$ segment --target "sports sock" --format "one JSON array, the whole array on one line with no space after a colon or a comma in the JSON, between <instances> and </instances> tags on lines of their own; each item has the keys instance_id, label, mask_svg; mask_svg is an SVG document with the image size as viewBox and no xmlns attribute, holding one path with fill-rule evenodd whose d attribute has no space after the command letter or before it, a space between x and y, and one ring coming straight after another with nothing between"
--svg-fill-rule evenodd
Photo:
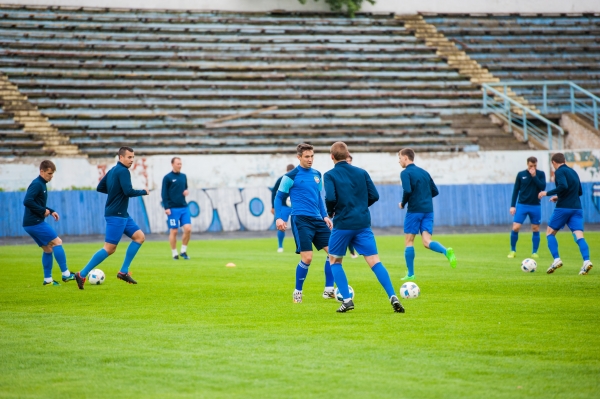
<instances>
[{"instance_id":1,"label":"sports sock","mask_svg":"<svg viewBox=\"0 0 600 399\"><path fill-rule=\"evenodd\" d=\"M405 248L405 258L409 276L413 276L414 274L414 265L415 253L413 245Z\"/></svg>"},{"instance_id":2,"label":"sports sock","mask_svg":"<svg viewBox=\"0 0 600 399\"><path fill-rule=\"evenodd\" d=\"M120 270L120 272L125 273L127 273L129 269L131 263L138 251L142 244L138 243L134 241L131 241L130 245L128 247L123 264Z\"/></svg>"},{"instance_id":3,"label":"sports sock","mask_svg":"<svg viewBox=\"0 0 600 399\"><path fill-rule=\"evenodd\" d=\"M512 231L511 232L510 239L511 251L515 251L516 253L516 246L518 239L518 232Z\"/></svg>"},{"instance_id":4,"label":"sports sock","mask_svg":"<svg viewBox=\"0 0 600 399\"><path fill-rule=\"evenodd\" d=\"M333 287L334 285L334 277L332 272L329 258L327 258L324 266L325 278L325 287Z\"/></svg>"},{"instance_id":5,"label":"sports sock","mask_svg":"<svg viewBox=\"0 0 600 399\"><path fill-rule=\"evenodd\" d=\"M181 253L186 253L187 251L187 245L181 245Z\"/></svg>"},{"instance_id":6,"label":"sports sock","mask_svg":"<svg viewBox=\"0 0 600 399\"><path fill-rule=\"evenodd\" d=\"M331 265L331 270L333 274L335 282L337 286L340 293L345 300L351 298L351 296L348 287L348 283L346 275L341 264L336 263Z\"/></svg>"},{"instance_id":7,"label":"sports sock","mask_svg":"<svg viewBox=\"0 0 600 399\"><path fill-rule=\"evenodd\" d=\"M86 277L91 270L92 270L101 263L109 256L107 251L103 248L102 248L94 254L88 263L80 272L81 277Z\"/></svg>"},{"instance_id":8,"label":"sports sock","mask_svg":"<svg viewBox=\"0 0 600 399\"><path fill-rule=\"evenodd\" d=\"M435 252L437 252L443 254L445 257L446 253L446 248L441 245L440 243L432 241L429 246L429 249Z\"/></svg>"},{"instance_id":9,"label":"sports sock","mask_svg":"<svg viewBox=\"0 0 600 399\"><path fill-rule=\"evenodd\" d=\"M589 247L584 237L577 240L577 241L580 251L584 261L586 261L590 260Z\"/></svg>"},{"instance_id":10,"label":"sports sock","mask_svg":"<svg viewBox=\"0 0 600 399\"><path fill-rule=\"evenodd\" d=\"M553 257L553 259L556 259L560 257L559 255L558 248L558 243L556 238L554 235L550 234L551 235L547 235L547 237L548 247Z\"/></svg>"},{"instance_id":11,"label":"sports sock","mask_svg":"<svg viewBox=\"0 0 600 399\"><path fill-rule=\"evenodd\" d=\"M300 261L297 266L296 271L296 290L301 291L305 280L308 273L308 271L310 264L307 264L301 261Z\"/></svg>"},{"instance_id":12,"label":"sports sock","mask_svg":"<svg viewBox=\"0 0 600 399\"><path fill-rule=\"evenodd\" d=\"M42 259L42 263L45 281L50 282L52 281L52 276L53 258L52 253L49 253L43 252Z\"/></svg>"},{"instance_id":13,"label":"sports sock","mask_svg":"<svg viewBox=\"0 0 600 399\"><path fill-rule=\"evenodd\" d=\"M533 235L532 240L533 246L532 253L537 253L539 248L540 240L540 233L538 232L533 232Z\"/></svg>"},{"instance_id":14,"label":"sports sock","mask_svg":"<svg viewBox=\"0 0 600 399\"><path fill-rule=\"evenodd\" d=\"M172 255L173 257L178 256L178 254L177 249L172 249Z\"/></svg>"},{"instance_id":15,"label":"sports sock","mask_svg":"<svg viewBox=\"0 0 600 399\"><path fill-rule=\"evenodd\" d=\"M283 246L283 241L285 237L285 232L283 231L278 230L277 232L278 244L278 248L282 248Z\"/></svg>"},{"instance_id":16,"label":"sports sock","mask_svg":"<svg viewBox=\"0 0 600 399\"><path fill-rule=\"evenodd\" d=\"M67 272L66 276L70 275L67 265L66 255L64 249L61 244L53 247L53 253L63 275Z\"/></svg>"},{"instance_id":17,"label":"sports sock","mask_svg":"<svg viewBox=\"0 0 600 399\"><path fill-rule=\"evenodd\" d=\"M384 266L380 261L379 263L375 264L371 269L375 274L378 280L385 290L388 298L394 295L396 295L388 272Z\"/></svg>"},{"instance_id":18,"label":"sports sock","mask_svg":"<svg viewBox=\"0 0 600 399\"><path fill-rule=\"evenodd\" d=\"M355 255L355 251L354 247L350 244L348 247L349 252L353 255Z\"/></svg>"}]
</instances>

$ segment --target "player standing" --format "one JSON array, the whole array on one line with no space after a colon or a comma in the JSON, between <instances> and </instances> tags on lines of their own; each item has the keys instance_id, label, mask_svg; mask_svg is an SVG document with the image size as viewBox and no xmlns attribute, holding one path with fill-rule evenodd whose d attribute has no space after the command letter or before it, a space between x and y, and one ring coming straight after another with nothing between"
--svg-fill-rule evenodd
<instances>
[{"instance_id":1,"label":"player standing","mask_svg":"<svg viewBox=\"0 0 600 399\"><path fill-rule=\"evenodd\" d=\"M414 269L414 260L415 256L414 245L414 239L417 234L421 234L424 247L444 255L449 261L452 268L456 268L456 258L452 248L445 248L439 243L431 240L433 233L433 223L434 219L432 198L440 193L428 172L414 164L415 153L411 148L404 148L399 153L399 162L403 170L400 175L403 191L403 198L399 206L402 210L408 205L404 223L405 241L405 256L408 272L402 280L415 280Z\"/></svg>"},{"instance_id":2,"label":"player standing","mask_svg":"<svg viewBox=\"0 0 600 399\"><path fill-rule=\"evenodd\" d=\"M532 156L527 159L527 169L518 173L516 179L513 190L511 202L510 214L514 216L512 229L510 238L511 250L507 258L514 258L516 255L516 246L518 239L518 234L521 227L526 218L529 217L533 234L532 240L533 246L531 258L538 258L538 251L540 240L539 228L541 221L541 202L538 197L539 193L545 189L546 183L544 172L536 169L537 165L537 158Z\"/></svg>"},{"instance_id":3,"label":"player standing","mask_svg":"<svg viewBox=\"0 0 600 399\"><path fill-rule=\"evenodd\" d=\"M280 176L277 180L271 191L272 193L271 199L272 201L272 206L271 213L275 216L275 200L281 181L284 176ZM277 230L278 246L277 252L283 252L283 243L285 236L285 231ZM285 222L289 219L291 212L291 207L288 207L284 202L281 209L282 212L280 216ZM289 172L294 169L294 165L288 164L285 172Z\"/></svg>"},{"instance_id":4,"label":"player standing","mask_svg":"<svg viewBox=\"0 0 600 399\"><path fill-rule=\"evenodd\" d=\"M108 195L105 207L106 230L104 247L94 254L86 266L75 275L79 289L83 290L87 274L116 251L117 246L124 234L132 239L127 251L121 268L117 275L117 278L131 284L138 284L128 272L131 263L145 239L145 235L127 212L129 198L150 194L148 190L136 190L132 189L131 176L129 170L134 160L134 150L129 147L121 147L118 152L119 160L116 166L109 170L97 186L97 191Z\"/></svg>"},{"instance_id":5,"label":"player standing","mask_svg":"<svg viewBox=\"0 0 600 399\"><path fill-rule=\"evenodd\" d=\"M162 187L162 202L167 218L167 223L170 230L169 238L173 259L178 260L180 255L183 259L188 260L187 249L191 234L191 217L188 205L185 197L189 194L186 174L181 173L182 161L178 156L171 159L172 171L163 178ZM181 250L179 256L176 248L177 242L177 233L180 226L182 227L183 231Z\"/></svg>"},{"instance_id":6,"label":"player standing","mask_svg":"<svg viewBox=\"0 0 600 399\"><path fill-rule=\"evenodd\" d=\"M354 247L353 247L351 243L348 246L348 251L350 252L351 256L351 258L356 258L358 257L358 253L357 255ZM348 153L348 157L346 158L346 162L350 165L352 165L353 158L351 154Z\"/></svg>"},{"instance_id":7,"label":"player standing","mask_svg":"<svg viewBox=\"0 0 600 399\"><path fill-rule=\"evenodd\" d=\"M329 239L333 225L327 214L321 194L323 186L321 173L312 168L314 157L313 145L302 143L297 146L297 155L300 165L285 175L282 179L274 203L277 230L286 231L286 223L283 217L282 205L290 196L292 207L292 229L297 249L296 253L301 254L301 259L296 269L296 287L293 293L293 303L302 303L302 290L313 255L313 243L317 250L324 249L327 253ZM325 273L325 288L322 296L327 299L334 299L334 279L331 270L329 258L327 258L324 269Z\"/></svg>"},{"instance_id":8,"label":"player standing","mask_svg":"<svg viewBox=\"0 0 600 399\"><path fill-rule=\"evenodd\" d=\"M559 256L558 243L555 236L557 232L567 225L573 234L578 245L583 259L583 265L578 274L585 275L592 269L592 263L590 260L589 247L584 237L584 227L583 212L580 197L583 193L582 188L578 174L572 169L566 165L566 160L564 154L557 153L552 156L551 161L555 171L555 178L556 188L547 192L543 191L538 194L539 200L545 196L552 196L549 201L556 202L556 207L548 223L547 232L548 247L554 259L552 265L548 268L547 272L549 275L564 265Z\"/></svg>"},{"instance_id":9,"label":"player standing","mask_svg":"<svg viewBox=\"0 0 600 399\"><path fill-rule=\"evenodd\" d=\"M324 174L327 212L333 219L333 228L329 241L329 252L331 267L335 282L344 300L337 312L343 313L354 309L354 305L349 292L347 279L342 266L343 257L346 252L346 248L351 244L362 254L386 292L395 312L405 312L396 295L388 272L380 261L374 236L371 227L371 220L369 207L379 199L379 195L368 173L362 169L350 165L346 160L349 154L346 144L342 142L335 142L330 149L331 157L334 163L334 168Z\"/></svg>"},{"instance_id":10,"label":"player standing","mask_svg":"<svg viewBox=\"0 0 600 399\"><path fill-rule=\"evenodd\" d=\"M51 181L56 170L54 163L48 160L43 160L40 165L40 173L38 177L32 181L27 190L23 203L25 207L23 221L22 225L24 229L42 249L42 263L44 275L44 280L43 285L61 285L52 279L53 254L61 270L63 283L75 279L75 275L69 271L67 264L66 255L62 245L62 241L52 227L43 220L50 215L58 222L59 216L57 212L47 206L47 189L46 184Z\"/></svg>"}]
</instances>

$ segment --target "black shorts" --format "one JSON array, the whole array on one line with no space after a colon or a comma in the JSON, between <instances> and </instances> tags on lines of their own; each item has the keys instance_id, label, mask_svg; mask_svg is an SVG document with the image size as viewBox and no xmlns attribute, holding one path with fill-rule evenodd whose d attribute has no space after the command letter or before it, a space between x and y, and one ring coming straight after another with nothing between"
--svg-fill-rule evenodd
<instances>
[{"instance_id":1,"label":"black shorts","mask_svg":"<svg viewBox=\"0 0 600 399\"><path fill-rule=\"evenodd\" d=\"M327 247L331 233L331 231L323 219L307 216L296 216L292 215L292 230L296 244L296 253L313 250L313 243L317 250Z\"/></svg>"}]
</instances>

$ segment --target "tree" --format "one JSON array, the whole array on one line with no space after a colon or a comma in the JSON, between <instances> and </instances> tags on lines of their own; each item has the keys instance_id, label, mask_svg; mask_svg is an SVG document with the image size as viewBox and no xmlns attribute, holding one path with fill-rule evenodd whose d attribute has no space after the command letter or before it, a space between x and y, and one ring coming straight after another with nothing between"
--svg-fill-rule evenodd
<instances>
[{"instance_id":1,"label":"tree","mask_svg":"<svg viewBox=\"0 0 600 399\"><path fill-rule=\"evenodd\" d=\"M366 1L374 6L376 0L324 0L329 6L331 11L336 12L343 12L345 7L346 12L349 17L353 18L356 12L360 11L363 2ZM307 0L297 0L302 4L306 4ZM314 0L316 2L320 0Z\"/></svg>"}]
</instances>

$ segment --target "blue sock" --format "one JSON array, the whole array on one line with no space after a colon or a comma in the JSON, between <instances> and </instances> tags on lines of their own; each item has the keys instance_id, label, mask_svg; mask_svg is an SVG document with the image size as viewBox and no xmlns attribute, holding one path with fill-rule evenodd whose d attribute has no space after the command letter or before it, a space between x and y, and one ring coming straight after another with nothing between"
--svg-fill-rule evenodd
<instances>
[{"instance_id":1,"label":"blue sock","mask_svg":"<svg viewBox=\"0 0 600 399\"><path fill-rule=\"evenodd\" d=\"M53 249L54 256L60 268L61 272L65 272L68 270L67 265L66 255L64 249L61 244L57 246L54 246Z\"/></svg>"},{"instance_id":2,"label":"blue sock","mask_svg":"<svg viewBox=\"0 0 600 399\"><path fill-rule=\"evenodd\" d=\"M384 266L380 261L372 267L372 270L375 274L378 280L385 290L388 298L394 295L396 295L393 286L388 272Z\"/></svg>"},{"instance_id":3,"label":"blue sock","mask_svg":"<svg viewBox=\"0 0 600 399\"><path fill-rule=\"evenodd\" d=\"M104 248L102 248L94 254L86 266L79 272L82 277L86 277L91 270L92 270L101 263L109 256L107 252Z\"/></svg>"},{"instance_id":4,"label":"blue sock","mask_svg":"<svg viewBox=\"0 0 600 399\"><path fill-rule=\"evenodd\" d=\"M324 267L325 277L325 287L333 287L334 285L334 277L332 272L329 258L328 258L325 263Z\"/></svg>"},{"instance_id":5,"label":"blue sock","mask_svg":"<svg viewBox=\"0 0 600 399\"><path fill-rule=\"evenodd\" d=\"M584 237L577 240L577 241L580 251L584 261L586 261L590 260L589 247Z\"/></svg>"},{"instance_id":6,"label":"blue sock","mask_svg":"<svg viewBox=\"0 0 600 399\"><path fill-rule=\"evenodd\" d=\"M413 276L414 274L414 264L415 254L414 247L410 246L405 248L405 258L408 271L408 276Z\"/></svg>"},{"instance_id":7,"label":"blue sock","mask_svg":"<svg viewBox=\"0 0 600 399\"><path fill-rule=\"evenodd\" d=\"M283 246L283 241L285 237L285 232L278 230L277 232L278 244L278 248L282 248Z\"/></svg>"},{"instance_id":8,"label":"blue sock","mask_svg":"<svg viewBox=\"0 0 600 399\"><path fill-rule=\"evenodd\" d=\"M308 273L308 271L310 264L305 264L304 262L300 261L296 269L296 290L301 291L303 287L304 282Z\"/></svg>"},{"instance_id":9,"label":"blue sock","mask_svg":"<svg viewBox=\"0 0 600 399\"><path fill-rule=\"evenodd\" d=\"M128 247L123 264L120 270L120 272L124 273L128 273L129 268L131 263L136 255L142 244L132 241Z\"/></svg>"},{"instance_id":10,"label":"blue sock","mask_svg":"<svg viewBox=\"0 0 600 399\"><path fill-rule=\"evenodd\" d=\"M516 246L518 239L518 232L512 231L511 232L510 239L511 251L517 252L516 251Z\"/></svg>"},{"instance_id":11,"label":"blue sock","mask_svg":"<svg viewBox=\"0 0 600 399\"><path fill-rule=\"evenodd\" d=\"M533 232L532 242L533 244L533 248L532 253L537 253L539 248L540 240L540 233L538 232Z\"/></svg>"},{"instance_id":12,"label":"blue sock","mask_svg":"<svg viewBox=\"0 0 600 399\"><path fill-rule=\"evenodd\" d=\"M53 258L52 253L49 253L43 252L42 259L42 263L44 274L44 278L51 278L52 276Z\"/></svg>"},{"instance_id":13,"label":"blue sock","mask_svg":"<svg viewBox=\"0 0 600 399\"><path fill-rule=\"evenodd\" d=\"M429 249L435 252L437 252L443 254L445 257L446 253L446 248L441 245L440 243L432 241L429 246Z\"/></svg>"},{"instance_id":14,"label":"blue sock","mask_svg":"<svg viewBox=\"0 0 600 399\"><path fill-rule=\"evenodd\" d=\"M350 299L351 297L348 287L348 283L347 278L341 264L334 263L336 264L331 265L331 269L334 277L335 283L337 286L340 293L344 299Z\"/></svg>"},{"instance_id":15,"label":"blue sock","mask_svg":"<svg viewBox=\"0 0 600 399\"><path fill-rule=\"evenodd\" d=\"M554 235L550 234L551 235L547 235L547 237L548 247L553 257L553 259L559 258L558 245L557 239Z\"/></svg>"}]
</instances>

